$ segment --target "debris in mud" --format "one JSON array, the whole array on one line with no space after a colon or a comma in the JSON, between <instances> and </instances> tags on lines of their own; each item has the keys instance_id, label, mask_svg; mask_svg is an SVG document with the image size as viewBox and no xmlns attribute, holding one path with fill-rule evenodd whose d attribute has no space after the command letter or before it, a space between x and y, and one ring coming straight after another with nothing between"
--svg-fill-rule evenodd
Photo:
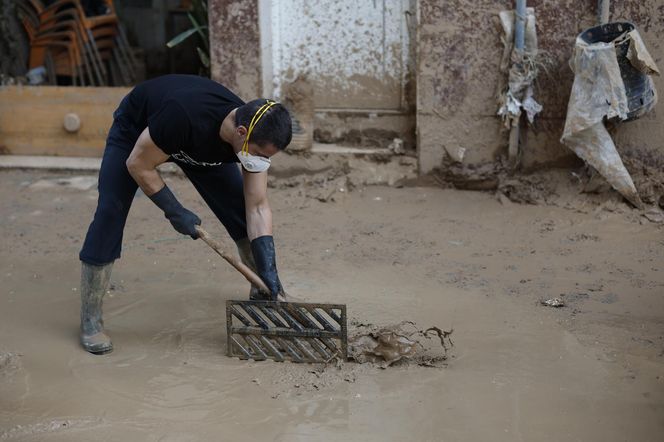
<instances>
[{"instance_id":1,"label":"debris in mud","mask_svg":"<svg viewBox=\"0 0 664 442\"><path fill-rule=\"evenodd\" d=\"M285 364L283 369L274 372L275 377L268 383L262 384L270 389L272 399L282 396L295 396L332 389L344 383L355 383L358 379L378 369L385 369L391 366L412 366L440 368L446 367L453 343L450 337L453 330L446 331L436 327L431 327L425 330L420 329L414 322L406 321L399 324L385 327L350 321L349 326L349 345L348 354L350 363L346 363L336 358L334 362L317 364Z\"/></svg>"},{"instance_id":2,"label":"debris in mud","mask_svg":"<svg viewBox=\"0 0 664 442\"><path fill-rule=\"evenodd\" d=\"M664 223L664 212L660 209L656 207L651 207L653 208L648 209L643 215L645 218L654 223Z\"/></svg>"},{"instance_id":3,"label":"debris in mud","mask_svg":"<svg viewBox=\"0 0 664 442\"><path fill-rule=\"evenodd\" d=\"M545 306L556 308L560 308L565 306L566 305L563 299L561 298L556 297L551 299L541 301L541 304Z\"/></svg>"},{"instance_id":4,"label":"debris in mud","mask_svg":"<svg viewBox=\"0 0 664 442\"><path fill-rule=\"evenodd\" d=\"M59 419L46 420L25 425L18 425L5 431L0 433L0 440L24 440L28 438L31 440L43 440L48 435L61 434L68 431L84 430L102 424L102 418ZM42 439L40 435L46 436Z\"/></svg>"},{"instance_id":5,"label":"debris in mud","mask_svg":"<svg viewBox=\"0 0 664 442\"><path fill-rule=\"evenodd\" d=\"M481 164L462 164L445 157L440 167L427 177L422 177L412 184L419 185L437 185L443 188L453 187L462 190L495 191L499 202L504 205L512 203L539 205L557 205L574 210L587 211L588 207L596 207L605 204L615 204L619 212L629 211L629 207L618 193L611 188L604 178L588 166L571 174L559 169L544 170L529 174L509 174L502 158L494 162ZM644 217L653 222L660 222L660 217L656 210L658 205L664 210L664 162L654 155L640 152L626 152L623 161L633 180L642 201L655 209L646 209ZM635 213L636 218L641 216Z\"/></svg>"},{"instance_id":6,"label":"debris in mud","mask_svg":"<svg viewBox=\"0 0 664 442\"><path fill-rule=\"evenodd\" d=\"M509 179L501 180L498 190L509 198L510 201L517 203L522 203L535 205L544 203L548 203L552 196L555 195L555 184L544 176L539 174L534 174L515 177Z\"/></svg>"},{"instance_id":7,"label":"debris in mud","mask_svg":"<svg viewBox=\"0 0 664 442\"><path fill-rule=\"evenodd\" d=\"M268 186L272 188L295 188L304 200L310 198L315 199L321 202L335 202L342 195L354 189L356 185L347 177L348 167L341 167L337 169L330 169L314 175L298 175L293 177L278 179L272 179L268 182Z\"/></svg>"},{"instance_id":8,"label":"debris in mud","mask_svg":"<svg viewBox=\"0 0 664 442\"><path fill-rule=\"evenodd\" d=\"M638 195L643 203L654 208L658 205L663 208L660 202L664 203L664 162L653 154L651 153L636 151L627 151L622 156L622 160L635 185ZM607 181L599 174L595 172L592 168L588 167L585 171L579 174L579 181L585 182L583 191L587 193L610 194L611 188ZM652 222L660 222L658 216L657 219ZM653 209L645 209L648 212ZM646 214L646 218L650 219Z\"/></svg>"},{"instance_id":9,"label":"debris in mud","mask_svg":"<svg viewBox=\"0 0 664 442\"><path fill-rule=\"evenodd\" d=\"M445 158L435 177L437 184L444 188L452 186L461 190L498 191L500 201L505 204L508 200L515 203L528 204L550 204L556 195L556 188L559 180L553 174L545 173L539 173L527 175L509 175L506 167L501 160L495 162L480 164L462 164Z\"/></svg>"},{"instance_id":10,"label":"debris in mud","mask_svg":"<svg viewBox=\"0 0 664 442\"><path fill-rule=\"evenodd\" d=\"M96 187L98 180L96 176L72 176L68 177L62 177L50 179L41 179L29 185L29 188L34 189L48 189L57 188L55 189L68 188L78 190L89 190Z\"/></svg>"},{"instance_id":11,"label":"debris in mud","mask_svg":"<svg viewBox=\"0 0 664 442\"><path fill-rule=\"evenodd\" d=\"M404 141L400 138L394 138L392 142L388 145L388 148L393 154L398 155L404 155L406 152L404 145Z\"/></svg>"},{"instance_id":12,"label":"debris in mud","mask_svg":"<svg viewBox=\"0 0 664 442\"><path fill-rule=\"evenodd\" d=\"M463 146L451 146L446 144L444 147L445 151L452 161L458 163L462 163L465 156L466 150Z\"/></svg>"},{"instance_id":13,"label":"debris in mud","mask_svg":"<svg viewBox=\"0 0 664 442\"><path fill-rule=\"evenodd\" d=\"M262 384L272 392L271 398L275 399L280 396L297 396L308 393L329 390L345 383L355 383L358 376L371 370L371 365L345 364L338 360L334 363L305 365L301 364L286 364L284 369L274 372L274 377L269 381Z\"/></svg>"},{"instance_id":14,"label":"debris in mud","mask_svg":"<svg viewBox=\"0 0 664 442\"><path fill-rule=\"evenodd\" d=\"M19 371L21 367L21 363L20 358L22 355L18 353L0 351L0 376L10 376Z\"/></svg>"},{"instance_id":15,"label":"debris in mud","mask_svg":"<svg viewBox=\"0 0 664 442\"><path fill-rule=\"evenodd\" d=\"M454 345L450 337L454 330L444 331L437 327L431 327L425 330L418 329L415 323L409 321L405 321L397 325L385 327L361 324L357 325L355 330L350 331L348 353L348 358L359 363L372 363L385 368L399 361L406 360L412 361L418 365L432 367L437 366L446 360L448 351ZM430 342L433 336L437 337L440 345ZM407 331L407 326L413 330Z\"/></svg>"},{"instance_id":16,"label":"debris in mud","mask_svg":"<svg viewBox=\"0 0 664 442\"><path fill-rule=\"evenodd\" d=\"M468 165L450 161L449 159L445 158L442 165L439 175L443 182L452 184L453 187L463 190L495 190L499 187L500 176L504 171L503 165L498 162L477 165L469 164Z\"/></svg>"}]
</instances>

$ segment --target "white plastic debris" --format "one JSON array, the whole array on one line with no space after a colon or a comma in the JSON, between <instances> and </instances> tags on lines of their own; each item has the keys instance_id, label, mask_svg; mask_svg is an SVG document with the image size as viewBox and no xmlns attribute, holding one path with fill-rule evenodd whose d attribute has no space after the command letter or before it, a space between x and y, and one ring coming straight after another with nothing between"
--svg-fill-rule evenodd
<instances>
[{"instance_id":1,"label":"white plastic debris","mask_svg":"<svg viewBox=\"0 0 664 442\"><path fill-rule=\"evenodd\" d=\"M536 61L538 56L538 46L536 28L535 8L527 8L527 14L525 32L525 42L523 51L514 51L515 10L504 10L499 13L500 22L503 33L502 40L504 47L500 70L508 75L507 83L503 82L499 83L498 98L498 115L502 117L506 128L510 128L513 121L518 121L524 109L530 123L534 122L535 116L542 111L542 106L534 99L533 84L538 74L538 70Z\"/></svg>"},{"instance_id":2,"label":"white plastic debris","mask_svg":"<svg viewBox=\"0 0 664 442\"><path fill-rule=\"evenodd\" d=\"M542 305L544 305L550 307L558 308L563 307L565 306L565 302L560 298L554 298L550 299L543 301L542 300Z\"/></svg>"},{"instance_id":3,"label":"white plastic debris","mask_svg":"<svg viewBox=\"0 0 664 442\"><path fill-rule=\"evenodd\" d=\"M404 142L402 139L398 138L394 138L392 142L389 144L388 149L391 151L396 155L403 155L405 152Z\"/></svg>"},{"instance_id":4,"label":"white plastic debris","mask_svg":"<svg viewBox=\"0 0 664 442\"><path fill-rule=\"evenodd\" d=\"M580 35L576 41L574 54L571 64L575 77L569 102L566 121L561 141L601 174L612 186L636 207L643 208L643 204L632 180L622 161L614 143L604 125L604 119L613 119L626 120L629 111L628 100L618 61L614 42L587 43ZM635 67L643 72L659 72L637 31L633 30L627 35L631 40L628 58Z\"/></svg>"}]
</instances>

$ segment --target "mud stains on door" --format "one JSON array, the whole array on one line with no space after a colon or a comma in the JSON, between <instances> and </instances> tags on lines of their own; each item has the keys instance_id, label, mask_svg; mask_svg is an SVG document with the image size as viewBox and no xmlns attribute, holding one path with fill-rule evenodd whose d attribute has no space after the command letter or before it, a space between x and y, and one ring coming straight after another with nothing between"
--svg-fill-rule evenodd
<instances>
[{"instance_id":1,"label":"mud stains on door","mask_svg":"<svg viewBox=\"0 0 664 442\"><path fill-rule=\"evenodd\" d=\"M261 43L264 93L279 97L283 84L291 81L300 75L306 75L315 88L315 110L350 109L383 110L402 110L405 106L405 87L411 56L409 49L410 0L380 0L366 1L342 0L334 2L315 0L260 0Z\"/></svg>"}]
</instances>

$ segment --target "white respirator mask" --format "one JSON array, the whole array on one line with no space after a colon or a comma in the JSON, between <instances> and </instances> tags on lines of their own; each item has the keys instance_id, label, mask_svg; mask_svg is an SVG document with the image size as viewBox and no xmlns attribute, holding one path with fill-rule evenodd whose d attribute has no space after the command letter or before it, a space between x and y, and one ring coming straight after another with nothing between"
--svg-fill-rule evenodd
<instances>
[{"instance_id":1,"label":"white respirator mask","mask_svg":"<svg viewBox=\"0 0 664 442\"><path fill-rule=\"evenodd\" d=\"M252 132L258 122L263 116L276 102L267 99L267 102L257 110L250 123L241 151L236 154L240 162L245 169L250 172L263 172L268 170L271 164L271 159L259 156L255 156L249 153L248 148L249 140Z\"/></svg>"},{"instance_id":2,"label":"white respirator mask","mask_svg":"<svg viewBox=\"0 0 664 442\"><path fill-rule=\"evenodd\" d=\"M268 158L251 155L250 153L243 151L236 153L238 158L244 169L250 172L263 172L269 169L272 161Z\"/></svg>"}]
</instances>

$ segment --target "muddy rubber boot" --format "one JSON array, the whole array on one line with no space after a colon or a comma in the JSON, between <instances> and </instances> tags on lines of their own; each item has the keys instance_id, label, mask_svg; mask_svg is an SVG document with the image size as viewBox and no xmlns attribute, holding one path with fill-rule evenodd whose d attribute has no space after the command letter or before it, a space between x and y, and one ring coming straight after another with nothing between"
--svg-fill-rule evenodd
<instances>
[{"instance_id":1,"label":"muddy rubber boot","mask_svg":"<svg viewBox=\"0 0 664 442\"><path fill-rule=\"evenodd\" d=\"M113 348L110 337L104 332L102 314L102 301L108 287L113 263L100 266L93 265L82 262L81 285L81 310L80 341L83 348L90 353L98 355L105 354L111 352Z\"/></svg>"},{"instance_id":2,"label":"muddy rubber boot","mask_svg":"<svg viewBox=\"0 0 664 442\"><path fill-rule=\"evenodd\" d=\"M255 263L251 249L250 242L249 238L244 238L235 242L236 244L241 261L251 269L255 273L257 272ZM256 286L252 284L250 289L249 298L251 300L269 300L269 296L262 293Z\"/></svg>"}]
</instances>

